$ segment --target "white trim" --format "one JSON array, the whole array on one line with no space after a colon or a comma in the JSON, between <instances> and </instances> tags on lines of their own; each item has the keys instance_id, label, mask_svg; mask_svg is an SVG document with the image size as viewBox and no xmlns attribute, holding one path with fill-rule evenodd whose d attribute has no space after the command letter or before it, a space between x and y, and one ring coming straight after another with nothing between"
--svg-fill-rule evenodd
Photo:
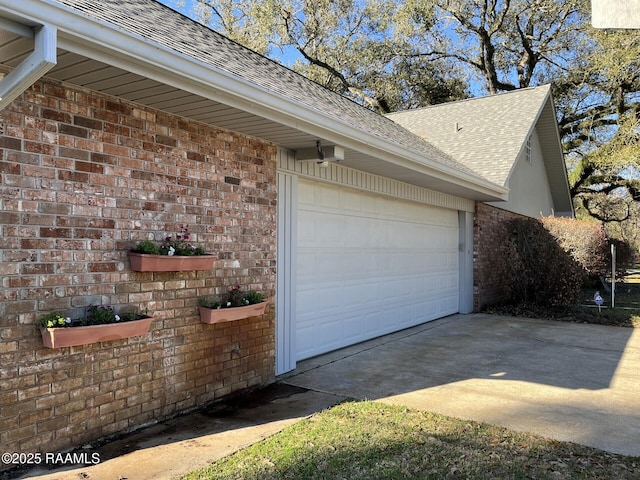
<instances>
[{"instance_id":1,"label":"white trim","mask_svg":"<svg viewBox=\"0 0 640 480\"><path fill-rule=\"evenodd\" d=\"M426 158L420 153L357 128L328 114L266 89L230 73L215 69L208 65L137 35L121 30L110 24L98 21L51 0L0 0L0 7L16 16L30 19L34 22L40 22L44 19L55 19L60 33L59 38L60 48L65 49L201 96L214 100L327 140L332 143L367 154L393 164L494 197L498 199L506 199L509 190L472 174L459 171L434 159Z\"/></svg>"},{"instance_id":2,"label":"white trim","mask_svg":"<svg viewBox=\"0 0 640 480\"><path fill-rule=\"evenodd\" d=\"M0 81L0 110L2 110L51 69L57 62L57 31L54 26L44 25L35 32L34 50L13 70Z\"/></svg>"},{"instance_id":3,"label":"white trim","mask_svg":"<svg viewBox=\"0 0 640 480\"><path fill-rule=\"evenodd\" d=\"M22 36L26 38L34 38L35 34L33 29L27 26L13 21L9 19L3 18L0 17L0 29Z\"/></svg>"},{"instance_id":4,"label":"white trim","mask_svg":"<svg viewBox=\"0 0 640 480\"><path fill-rule=\"evenodd\" d=\"M387 196L450 209L468 212L475 212L475 201L424 188L385 177L354 169L335 163L331 163L325 167L318 165L314 162L297 162L293 153L279 147L278 152L279 171L298 175L298 176L354 188Z\"/></svg>"},{"instance_id":5,"label":"white trim","mask_svg":"<svg viewBox=\"0 0 640 480\"><path fill-rule=\"evenodd\" d=\"M276 375L281 375L296 368L296 331L295 324L297 280L297 197L297 177L286 173L278 172L278 192L277 255L278 266L276 272L277 281L276 294Z\"/></svg>"},{"instance_id":6,"label":"white trim","mask_svg":"<svg viewBox=\"0 0 640 480\"><path fill-rule=\"evenodd\" d=\"M473 226L474 218L474 213L470 212L458 211L459 219L459 275L458 279L459 283L459 300L458 304L459 312L465 314L472 313L474 308L473 287L473 254L474 248L473 244L474 236Z\"/></svg>"}]
</instances>

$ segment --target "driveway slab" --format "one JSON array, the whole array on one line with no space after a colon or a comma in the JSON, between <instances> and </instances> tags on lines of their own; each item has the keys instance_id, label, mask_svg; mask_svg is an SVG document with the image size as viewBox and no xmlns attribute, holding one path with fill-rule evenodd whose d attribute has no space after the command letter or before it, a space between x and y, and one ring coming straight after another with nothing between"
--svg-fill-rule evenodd
<instances>
[{"instance_id":1,"label":"driveway slab","mask_svg":"<svg viewBox=\"0 0 640 480\"><path fill-rule=\"evenodd\" d=\"M86 452L100 454L100 463L96 465L71 465L22 471L8 477L0 473L0 478L25 478L43 480L111 479L148 480L172 480L276 433L283 428L346 399L368 399L407 406L539 434L549 438L574 442L621 454L640 457L640 330L476 314L452 316L301 362L295 370L280 378L280 382L248 396L246 401L230 400L181 417L159 423L96 448L86 446Z\"/></svg>"},{"instance_id":2,"label":"driveway slab","mask_svg":"<svg viewBox=\"0 0 640 480\"><path fill-rule=\"evenodd\" d=\"M285 378L287 383L312 390L361 399L368 399L403 405L534 433L550 438L578 443L621 454L640 456L640 331L636 329L477 314L453 316L299 363L297 369Z\"/></svg>"}]
</instances>

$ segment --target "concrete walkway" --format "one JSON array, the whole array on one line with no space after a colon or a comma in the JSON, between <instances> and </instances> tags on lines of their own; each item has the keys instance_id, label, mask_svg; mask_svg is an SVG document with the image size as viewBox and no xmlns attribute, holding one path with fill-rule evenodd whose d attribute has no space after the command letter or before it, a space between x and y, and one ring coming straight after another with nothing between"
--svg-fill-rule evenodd
<instances>
[{"instance_id":1,"label":"concrete walkway","mask_svg":"<svg viewBox=\"0 0 640 480\"><path fill-rule=\"evenodd\" d=\"M89 452L98 452L101 460L98 465L32 470L18 477L45 480L109 479L148 480L174 479L269 436L299 420L348 398L379 400L535 433L554 439L571 441L621 454L640 456L640 330L623 328L523 319L478 314L452 316L299 363L297 370L282 377L280 383L242 401L218 406L156 425Z\"/></svg>"},{"instance_id":2,"label":"concrete walkway","mask_svg":"<svg viewBox=\"0 0 640 480\"><path fill-rule=\"evenodd\" d=\"M300 363L293 375L286 380L290 384L322 392L403 405L534 433L558 440L570 441L620 454L640 456L640 330L636 329L495 316L479 314L467 316L456 315Z\"/></svg>"}]
</instances>

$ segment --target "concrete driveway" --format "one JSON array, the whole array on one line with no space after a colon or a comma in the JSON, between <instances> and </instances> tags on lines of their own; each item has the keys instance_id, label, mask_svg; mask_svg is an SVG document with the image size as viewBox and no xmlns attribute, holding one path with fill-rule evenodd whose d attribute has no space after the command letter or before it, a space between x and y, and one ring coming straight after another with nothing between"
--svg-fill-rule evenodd
<instances>
[{"instance_id":1,"label":"concrete driveway","mask_svg":"<svg viewBox=\"0 0 640 480\"><path fill-rule=\"evenodd\" d=\"M534 433L550 438L578 443L621 454L640 456L640 330L624 328L476 314L453 316L299 363L297 369L283 379L286 383L320 392L403 405Z\"/></svg>"},{"instance_id":2,"label":"concrete driveway","mask_svg":"<svg viewBox=\"0 0 640 480\"><path fill-rule=\"evenodd\" d=\"M233 399L175 419L162 422L99 447L86 446L89 453L98 453L101 460L97 465L40 466L9 477L45 480L109 479L172 480L263 439L308 416L349 398L379 400L535 433L554 439L571 441L626 455L640 456L640 330L485 315L453 316L302 362L296 370L282 377L281 382L251 394L244 400Z\"/></svg>"}]
</instances>

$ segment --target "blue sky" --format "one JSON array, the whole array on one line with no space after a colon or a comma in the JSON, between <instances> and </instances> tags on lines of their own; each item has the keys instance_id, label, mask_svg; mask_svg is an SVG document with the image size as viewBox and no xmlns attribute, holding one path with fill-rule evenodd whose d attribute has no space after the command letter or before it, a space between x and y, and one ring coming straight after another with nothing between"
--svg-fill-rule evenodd
<instances>
[{"instance_id":1,"label":"blue sky","mask_svg":"<svg viewBox=\"0 0 640 480\"><path fill-rule=\"evenodd\" d=\"M197 2L197 0L157 0L158 2L176 10L194 20L199 21L196 17L194 6ZM270 58L288 67L292 67L295 61L301 57L295 49L292 47L284 50L276 56L270 56Z\"/></svg>"}]
</instances>

